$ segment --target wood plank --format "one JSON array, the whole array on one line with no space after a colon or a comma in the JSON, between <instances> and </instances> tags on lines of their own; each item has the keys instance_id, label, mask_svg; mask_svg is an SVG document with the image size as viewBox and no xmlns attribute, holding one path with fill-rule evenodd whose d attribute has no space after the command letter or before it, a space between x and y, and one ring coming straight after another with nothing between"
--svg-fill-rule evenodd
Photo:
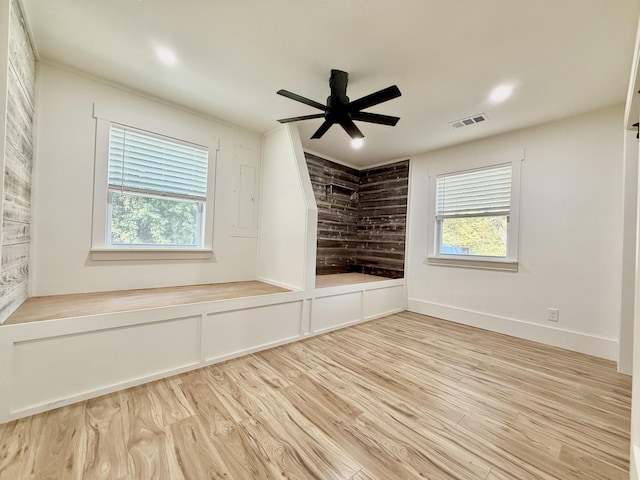
<instances>
[{"instance_id":1,"label":"wood plank","mask_svg":"<svg viewBox=\"0 0 640 480\"><path fill-rule=\"evenodd\" d=\"M93 479L116 479L124 478L129 475L127 446L123 440L125 436L121 419L120 393L116 393L86 401L84 424L86 432L83 440L87 443L84 447L85 457L81 459L83 475Z\"/></svg>"},{"instance_id":2,"label":"wood plank","mask_svg":"<svg viewBox=\"0 0 640 480\"><path fill-rule=\"evenodd\" d=\"M22 243L18 244L3 245L1 251L0 256L2 264L2 270L3 274L13 269L19 269L24 268L26 274L29 256L29 243Z\"/></svg>"},{"instance_id":3,"label":"wood plank","mask_svg":"<svg viewBox=\"0 0 640 480\"><path fill-rule=\"evenodd\" d=\"M13 221L23 223L30 223L31 212L30 205L30 200L25 199L5 193L3 200L3 221Z\"/></svg>"},{"instance_id":4,"label":"wood plank","mask_svg":"<svg viewBox=\"0 0 640 480\"><path fill-rule=\"evenodd\" d=\"M3 246L19 244L28 244L30 240L30 225L31 224L6 220L2 224L2 241L0 242Z\"/></svg>"},{"instance_id":5,"label":"wood plank","mask_svg":"<svg viewBox=\"0 0 640 480\"><path fill-rule=\"evenodd\" d=\"M43 414L42 426L38 438L32 438L33 447L36 451L34 464L26 479L51 480L62 480L78 478L82 470L83 448L84 442L83 438L84 404L76 404L66 408L50 411Z\"/></svg>"},{"instance_id":6,"label":"wood plank","mask_svg":"<svg viewBox=\"0 0 640 480\"><path fill-rule=\"evenodd\" d=\"M24 24L23 17L19 4L17 0L11 0L10 10L11 12L9 24L9 60L11 67L15 70L23 85L23 91L31 107L35 104L34 100L35 84L35 66L36 60L27 31Z\"/></svg>"},{"instance_id":7,"label":"wood plank","mask_svg":"<svg viewBox=\"0 0 640 480\"><path fill-rule=\"evenodd\" d=\"M125 443L127 448L130 474L132 478L143 480L184 480L176 454L174 439L170 430L164 427L150 395L150 385L143 385L123 392L123 398L121 402L124 437L121 441Z\"/></svg>"},{"instance_id":8,"label":"wood plank","mask_svg":"<svg viewBox=\"0 0 640 480\"><path fill-rule=\"evenodd\" d=\"M178 465L185 479L200 479L233 478L230 470L218 450L211 444L197 418L190 417L181 420L171 425L172 441Z\"/></svg>"},{"instance_id":9,"label":"wood plank","mask_svg":"<svg viewBox=\"0 0 640 480\"><path fill-rule=\"evenodd\" d=\"M5 168L11 169L17 177L21 178L25 182L31 182L31 164L30 159L26 158L11 145L7 144L5 152Z\"/></svg>"},{"instance_id":10,"label":"wood plank","mask_svg":"<svg viewBox=\"0 0 640 480\"><path fill-rule=\"evenodd\" d=\"M6 165L5 166L4 185L5 193L14 197L22 199L26 205L30 205L31 193L31 179L25 179L20 176L11 168Z\"/></svg>"},{"instance_id":11,"label":"wood plank","mask_svg":"<svg viewBox=\"0 0 640 480\"><path fill-rule=\"evenodd\" d=\"M8 75L8 79L6 125L6 136L7 144L14 148L30 165L33 157L33 146L32 133L33 127L32 120L33 112L24 98L24 92L21 86L20 81L13 70L9 68Z\"/></svg>"}]
</instances>

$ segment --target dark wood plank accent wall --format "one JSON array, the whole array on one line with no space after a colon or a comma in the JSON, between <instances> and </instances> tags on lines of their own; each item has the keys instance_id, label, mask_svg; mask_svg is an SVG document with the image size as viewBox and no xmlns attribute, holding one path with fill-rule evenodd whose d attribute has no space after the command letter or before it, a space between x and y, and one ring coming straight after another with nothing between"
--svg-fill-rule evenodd
<instances>
[{"instance_id":1,"label":"dark wood plank accent wall","mask_svg":"<svg viewBox=\"0 0 640 480\"><path fill-rule=\"evenodd\" d=\"M4 194L2 200L2 233L0 237L1 260L0 267L0 324L27 298L27 286L29 258L31 201L31 171L33 155L33 126L35 79L35 56L24 23L22 14L17 0L12 0L10 6L8 63L5 72L8 84L7 93L5 146L3 161L3 182Z\"/></svg>"},{"instance_id":2,"label":"dark wood plank accent wall","mask_svg":"<svg viewBox=\"0 0 640 480\"><path fill-rule=\"evenodd\" d=\"M356 255L357 272L395 278L403 278L404 270L409 164L407 160L383 166L361 171L360 176L358 215L358 241Z\"/></svg>"},{"instance_id":3,"label":"dark wood plank accent wall","mask_svg":"<svg viewBox=\"0 0 640 480\"><path fill-rule=\"evenodd\" d=\"M330 161L309 153L305 153L308 168L318 209L318 230L316 271L318 275L336 273L359 272L394 278L404 277L404 261L409 160L361 171Z\"/></svg>"},{"instance_id":4,"label":"dark wood plank accent wall","mask_svg":"<svg viewBox=\"0 0 640 480\"><path fill-rule=\"evenodd\" d=\"M355 255L358 239L358 204L357 193L359 185L359 171L324 159L311 154L305 153L308 168L318 209L318 230L316 271L318 275L349 272L351 266L355 265L356 259Z\"/></svg>"}]
</instances>

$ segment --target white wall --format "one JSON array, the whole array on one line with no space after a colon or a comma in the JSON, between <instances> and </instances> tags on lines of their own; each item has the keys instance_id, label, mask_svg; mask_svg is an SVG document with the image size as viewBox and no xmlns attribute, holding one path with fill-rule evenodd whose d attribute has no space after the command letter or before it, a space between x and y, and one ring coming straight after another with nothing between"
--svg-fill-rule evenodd
<instances>
[{"instance_id":1,"label":"white wall","mask_svg":"<svg viewBox=\"0 0 640 480\"><path fill-rule=\"evenodd\" d=\"M614 107L527 129L422 155L412 159L407 270L408 306L410 310L607 358L617 360L621 294L622 170L623 151L622 107ZM519 256L519 269L516 273L426 265L429 198L427 189L429 170L460 162L472 167L475 160L509 151L523 147L526 152L522 166ZM558 323L547 322L547 307L554 307L560 310Z\"/></svg>"},{"instance_id":2,"label":"white wall","mask_svg":"<svg viewBox=\"0 0 640 480\"><path fill-rule=\"evenodd\" d=\"M623 181L623 234L622 243L623 247L621 307L621 319L619 337L618 371L631 375L633 370L633 329L636 289L636 265L638 197L637 193L638 185L638 142L635 131L626 130L624 134L624 159L623 166L624 170Z\"/></svg>"},{"instance_id":3,"label":"white wall","mask_svg":"<svg viewBox=\"0 0 640 480\"><path fill-rule=\"evenodd\" d=\"M33 239L30 296L84 292L247 280L256 278L257 239L255 234L238 236L233 212L237 212L237 186L240 180L240 164L251 165L258 169L260 164L261 136L115 87L51 65L40 64L37 83L36 156L34 168ZM186 131L219 139L220 148L217 154L213 240L214 258L206 260L136 261L93 261L89 254L91 246L94 155L96 122L93 116L93 102L124 110L139 118L143 118L172 131Z\"/></svg>"},{"instance_id":4,"label":"white wall","mask_svg":"<svg viewBox=\"0 0 640 480\"><path fill-rule=\"evenodd\" d=\"M297 128L293 125L287 124L265 135L263 141L262 174L262 195L260 219L260 234L258 272L259 279L291 289L310 289L315 287L315 273L317 222L317 209L302 147Z\"/></svg>"}]
</instances>

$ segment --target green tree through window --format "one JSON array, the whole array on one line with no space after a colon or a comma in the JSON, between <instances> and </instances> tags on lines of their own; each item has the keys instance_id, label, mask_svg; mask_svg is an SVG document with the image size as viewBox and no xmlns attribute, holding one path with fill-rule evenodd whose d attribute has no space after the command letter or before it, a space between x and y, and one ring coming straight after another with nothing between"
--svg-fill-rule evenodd
<instances>
[{"instance_id":1,"label":"green tree through window","mask_svg":"<svg viewBox=\"0 0 640 480\"><path fill-rule=\"evenodd\" d=\"M111 231L111 244L154 245L179 245L192 246L198 244L197 233L197 222L199 202L195 201L167 199L163 198L124 194L111 191L112 220Z\"/></svg>"},{"instance_id":2,"label":"green tree through window","mask_svg":"<svg viewBox=\"0 0 640 480\"><path fill-rule=\"evenodd\" d=\"M471 255L503 257L507 255L507 231L508 225L507 216L489 216L485 217L446 218L442 222L442 246L456 247L456 253Z\"/></svg>"}]
</instances>

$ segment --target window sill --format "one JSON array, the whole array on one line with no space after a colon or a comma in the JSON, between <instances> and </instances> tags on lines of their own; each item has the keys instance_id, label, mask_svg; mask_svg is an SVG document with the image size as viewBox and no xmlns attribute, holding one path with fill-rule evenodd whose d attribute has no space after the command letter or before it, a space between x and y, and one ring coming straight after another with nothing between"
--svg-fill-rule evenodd
<instances>
[{"instance_id":1,"label":"window sill","mask_svg":"<svg viewBox=\"0 0 640 480\"><path fill-rule=\"evenodd\" d=\"M425 263L431 265L478 269L514 272L518 272L518 263L516 260L498 259L472 258L466 258L453 256L451 257L428 257Z\"/></svg>"},{"instance_id":2,"label":"window sill","mask_svg":"<svg viewBox=\"0 0 640 480\"><path fill-rule=\"evenodd\" d=\"M214 254L212 249L196 249L162 248L146 249L138 248L92 248L90 251L91 259L95 261L118 261L141 260L191 260L214 259Z\"/></svg>"}]
</instances>

